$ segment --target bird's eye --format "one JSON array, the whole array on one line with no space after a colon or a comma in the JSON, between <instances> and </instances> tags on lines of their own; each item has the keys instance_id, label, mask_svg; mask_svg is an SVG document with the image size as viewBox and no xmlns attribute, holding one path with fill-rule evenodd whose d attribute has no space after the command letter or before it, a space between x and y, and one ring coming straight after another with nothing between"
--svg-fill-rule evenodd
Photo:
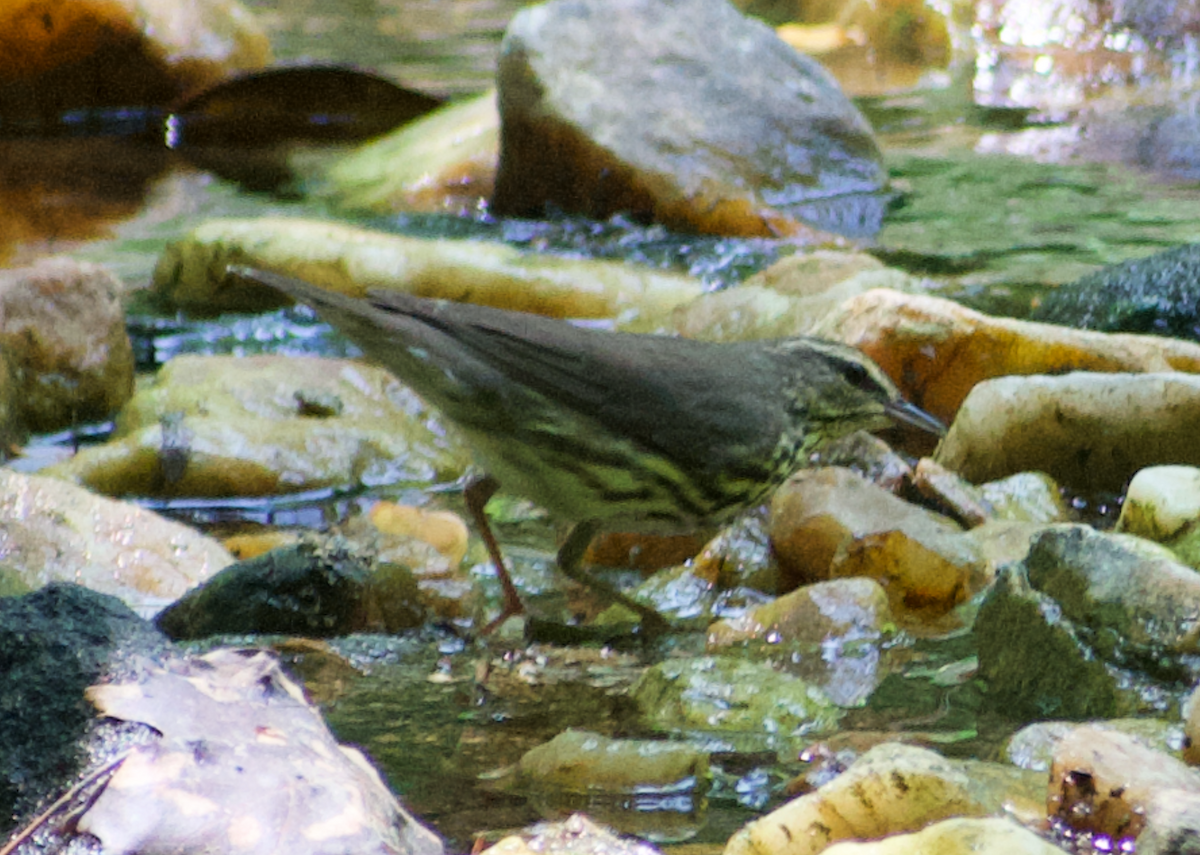
<instances>
[{"instance_id":1,"label":"bird's eye","mask_svg":"<svg viewBox=\"0 0 1200 855\"><path fill-rule=\"evenodd\" d=\"M855 362L847 362L843 371L843 375L849 384L863 391L873 391L878 385L863 365Z\"/></svg>"}]
</instances>

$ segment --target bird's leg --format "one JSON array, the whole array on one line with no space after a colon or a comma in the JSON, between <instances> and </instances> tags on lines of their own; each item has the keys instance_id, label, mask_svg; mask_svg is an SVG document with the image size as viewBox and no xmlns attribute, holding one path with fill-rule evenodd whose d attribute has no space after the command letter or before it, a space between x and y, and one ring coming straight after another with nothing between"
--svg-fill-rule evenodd
<instances>
[{"instance_id":1,"label":"bird's leg","mask_svg":"<svg viewBox=\"0 0 1200 855\"><path fill-rule=\"evenodd\" d=\"M525 610L516 588L506 568L497 543L491 530L484 509L488 501L499 488L499 482L490 474L470 479L465 487L463 495L467 507L484 541L497 573L502 588L504 601L499 615L481 630L480 635L485 637L511 616L522 614Z\"/></svg>"},{"instance_id":2,"label":"bird's leg","mask_svg":"<svg viewBox=\"0 0 1200 855\"><path fill-rule=\"evenodd\" d=\"M557 554L558 568L562 573L580 584L597 592L610 601L615 602L637 613L642 619L642 625L648 634L657 634L669 630L669 622L658 612L652 608L636 601L606 582L593 576L582 568L582 561L588 547L600 528L598 520L586 520L574 525Z\"/></svg>"}]
</instances>

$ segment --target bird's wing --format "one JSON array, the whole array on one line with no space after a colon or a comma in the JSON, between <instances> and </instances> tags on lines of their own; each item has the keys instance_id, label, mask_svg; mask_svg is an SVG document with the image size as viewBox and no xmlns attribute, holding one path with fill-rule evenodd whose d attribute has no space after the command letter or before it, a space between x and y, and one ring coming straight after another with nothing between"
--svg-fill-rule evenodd
<instances>
[{"instance_id":1,"label":"bird's wing","mask_svg":"<svg viewBox=\"0 0 1200 855\"><path fill-rule=\"evenodd\" d=\"M271 286L314 308L317 313L449 416L479 430L512 431L529 422L523 409L531 404L524 388L592 419L605 429L666 457L689 471L710 472L729 468L738 459L769 454L783 429L783 412L775 403L781 393L769 354L750 346L591 330L546 317L476 305L423 298L399 292L373 290L365 300L332 292L301 280L251 268L234 267L232 274Z\"/></svg>"},{"instance_id":2,"label":"bird's wing","mask_svg":"<svg viewBox=\"0 0 1200 855\"><path fill-rule=\"evenodd\" d=\"M495 368L507 378L577 412L585 413L609 430L698 471L719 469L744 453L767 454L773 449L784 427L776 398L783 390L771 387L777 378L769 355L752 346L708 343L685 339L620 333L576 327L559 320L482 306L432 301L392 292L371 292L370 304L385 313L398 313L421 322L457 343L481 364Z\"/></svg>"}]
</instances>

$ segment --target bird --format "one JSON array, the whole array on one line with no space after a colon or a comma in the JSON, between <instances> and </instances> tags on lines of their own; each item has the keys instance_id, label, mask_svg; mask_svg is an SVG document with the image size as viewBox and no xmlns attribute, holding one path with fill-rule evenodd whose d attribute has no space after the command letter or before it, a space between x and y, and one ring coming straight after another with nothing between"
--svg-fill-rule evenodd
<instances>
[{"instance_id":1,"label":"bird","mask_svg":"<svg viewBox=\"0 0 1200 855\"><path fill-rule=\"evenodd\" d=\"M497 489L532 500L554 518L573 524L556 558L563 574L638 613L646 634L657 634L670 625L659 613L584 571L581 560L598 532L674 533L718 526L767 501L775 489L805 464L818 444L857 430L876 431L900 423L939 435L946 430L937 419L905 400L892 380L867 356L847 345L808 336L741 342L711 342L670 336L609 331L527 313L377 289L355 298L267 270L234 264L228 274L275 289L307 306L459 427L484 473L465 484L464 502L485 543L503 591L501 613L482 630L483 636L524 608L483 509Z\"/></svg>"}]
</instances>

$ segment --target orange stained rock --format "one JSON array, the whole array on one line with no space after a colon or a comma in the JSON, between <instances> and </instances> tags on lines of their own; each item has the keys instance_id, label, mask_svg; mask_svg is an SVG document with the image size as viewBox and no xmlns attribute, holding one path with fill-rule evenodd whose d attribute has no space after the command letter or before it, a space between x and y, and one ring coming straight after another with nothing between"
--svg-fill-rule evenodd
<instances>
[{"instance_id":1,"label":"orange stained rock","mask_svg":"<svg viewBox=\"0 0 1200 855\"><path fill-rule=\"evenodd\" d=\"M367 514L371 522L381 533L412 537L428 544L450 560L452 566L456 566L464 558L467 547L468 531L464 522L457 514L447 511L435 511L380 500Z\"/></svg>"},{"instance_id":2,"label":"orange stained rock","mask_svg":"<svg viewBox=\"0 0 1200 855\"><path fill-rule=\"evenodd\" d=\"M875 289L847 300L822 323L819 333L860 348L884 369L912 401L948 424L972 387L981 380L1008 375L1058 374L1070 371L1125 372L1178 371L1200 373L1200 344L1154 336L1086 331L1042 323L989 316L941 298Z\"/></svg>"},{"instance_id":3,"label":"orange stained rock","mask_svg":"<svg viewBox=\"0 0 1200 855\"><path fill-rule=\"evenodd\" d=\"M177 83L177 92L211 85L234 71L260 68L271 61L270 44L250 13L235 0L191 0L172 4L150 0L6 0L0 4L0 83L12 80L32 80L53 70L70 68L100 56L106 56L103 74L144 76L150 67L157 66ZM120 88L121 81L104 80L105 85Z\"/></svg>"},{"instance_id":4,"label":"orange stained rock","mask_svg":"<svg viewBox=\"0 0 1200 855\"><path fill-rule=\"evenodd\" d=\"M292 532L278 531L267 531L263 532L234 535L223 540L222 545L239 560L249 560L277 548L298 542L298 536Z\"/></svg>"},{"instance_id":5,"label":"orange stained rock","mask_svg":"<svg viewBox=\"0 0 1200 855\"><path fill-rule=\"evenodd\" d=\"M0 5L0 78L18 79L35 77L57 67L81 61L106 45L139 38L124 3L113 0L8 0Z\"/></svg>"},{"instance_id":6,"label":"orange stained rock","mask_svg":"<svg viewBox=\"0 0 1200 855\"><path fill-rule=\"evenodd\" d=\"M768 205L760 197L760 188L740 182L723 184L692 172L684 165L685 155L679 156L676 177L664 176L633 167L592 142L576 128L547 119L538 127L510 122L501 129L501 157L493 203L495 213L521 215L540 210L549 199L568 210L603 219L623 210L682 232L749 237L786 238L806 246L843 247L853 241L802 222L788 212ZM538 170L519 172L512 164L539 164ZM731 173L739 172L736 164L727 164Z\"/></svg>"}]
</instances>

